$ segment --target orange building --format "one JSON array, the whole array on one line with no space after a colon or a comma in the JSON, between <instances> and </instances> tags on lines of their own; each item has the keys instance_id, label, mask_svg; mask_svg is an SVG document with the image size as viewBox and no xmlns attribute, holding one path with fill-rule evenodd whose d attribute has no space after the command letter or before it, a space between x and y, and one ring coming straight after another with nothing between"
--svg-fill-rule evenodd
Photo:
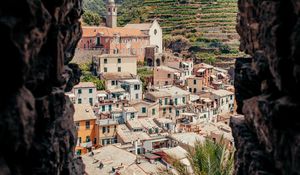
<instances>
[{"instance_id":1,"label":"orange building","mask_svg":"<svg viewBox=\"0 0 300 175\"><path fill-rule=\"evenodd\" d=\"M98 136L99 136L98 131L98 127L96 124L96 117L91 106L88 104L74 104L75 109L74 120L76 127L78 136L77 143L75 150L78 155L87 153L88 152L99 145Z\"/></svg>"}]
</instances>

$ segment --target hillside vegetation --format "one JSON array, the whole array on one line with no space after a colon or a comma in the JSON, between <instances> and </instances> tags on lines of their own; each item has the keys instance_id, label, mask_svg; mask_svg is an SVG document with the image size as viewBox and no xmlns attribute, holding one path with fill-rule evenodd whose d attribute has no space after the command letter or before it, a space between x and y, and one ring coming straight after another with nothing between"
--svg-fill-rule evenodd
<instances>
[{"instance_id":1,"label":"hillside vegetation","mask_svg":"<svg viewBox=\"0 0 300 175\"><path fill-rule=\"evenodd\" d=\"M210 59L209 63L213 60L217 61L219 66L225 67L233 63L235 57L239 57L242 53L238 52L239 41L239 37L235 29L236 24L237 6L237 0L125 0L119 4L118 22L119 26L123 26L129 23L138 23L149 22L157 19L162 27L165 41L169 39L174 40L172 37L183 37L188 40L191 47L189 51L196 55L198 59L205 60L208 55ZM86 1L104 1L102 0L83 0Z\"/></svg>"}]
</instances>

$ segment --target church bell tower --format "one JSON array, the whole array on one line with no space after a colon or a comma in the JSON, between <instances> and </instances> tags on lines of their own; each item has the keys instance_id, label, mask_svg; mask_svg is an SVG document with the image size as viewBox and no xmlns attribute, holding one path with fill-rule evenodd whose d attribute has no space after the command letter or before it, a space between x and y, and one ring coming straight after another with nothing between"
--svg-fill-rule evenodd
<instances>
[{"instance_id":1,"label":"church bell tower","mask_svg":"<svg viewBox=\"0 0 300 175\"><path fill-rule=\"evenodd\" d=\"M107 7L106 23L107 27L108 27L112 28L117 27L117 8L116 4L114 0L107 0L106 9Z\"/></svg>"}]
</instances>

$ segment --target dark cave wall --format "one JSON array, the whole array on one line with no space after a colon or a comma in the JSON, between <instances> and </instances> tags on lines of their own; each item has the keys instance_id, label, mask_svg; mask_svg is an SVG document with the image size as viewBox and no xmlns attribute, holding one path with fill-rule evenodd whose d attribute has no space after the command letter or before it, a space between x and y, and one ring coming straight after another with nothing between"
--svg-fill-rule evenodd
<instances>
[{"instance_id":1,"label":"dark cave wall","mask_svg":"<svg viewBox=\"0 0 300 175\"><path fill-rule=\"evenodd\" d=\"M238 112L245 117L236 117L231 119L231 124L237 150L235 154L235 174L300 174L300 64L300 0L279 0L275 1L271 0L239 0L238 5L239 9L237 30L241 38L240 49L250 55L252 58L240 58L236 60L235 80L236 96L238 107Z\"/></svg>"},{"instance_id":2,"label":"dark cave wall","mask_svg":"<svg viewBox=\"0 0 300 175\"><path fill-rule=\"evenodd\" d=\"M73 86L79 82L80 75L80 71L77 65L69 63L74 56L75 48L82 34L81 27L79 20L83 12L81 0L11 0L0 2L0 36L1 64L0 73L1 77L0 96L0 175L39 174L84 174L84 166L80 158L74 158L74 148L77 140L76 131L73 122L74 107L64 92L71 90Z\"/></svg>"}]
</instances>

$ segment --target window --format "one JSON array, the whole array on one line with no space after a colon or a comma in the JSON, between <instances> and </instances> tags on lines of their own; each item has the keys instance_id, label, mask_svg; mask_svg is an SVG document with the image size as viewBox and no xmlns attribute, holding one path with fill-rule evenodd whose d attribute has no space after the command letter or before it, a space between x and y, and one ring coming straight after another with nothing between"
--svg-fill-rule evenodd
<instances>
[{"instance_id":1,"label":"window","mask_svg":"<svg viewBox=\"0 0 300 175\"><path fill-rule=\"evenodd\" d=\"M186 98L185 100L185 97L182 97L182 101L185 105Z\"/></svg>"},{"instance_id":2,"label":"window","mask_svg":"<svg viewBox=\"0 0 300 175\"><path fill-rule=\"evenodd\" d=\"M81 104L82 103L82 99L80 97L78 100L78 104Z\"/></svg>"},{"instance_id":3,"label":"window","mask_svg":"<svg viewBox=\"0 0 300 175\"><path fill-rule=\"evenodd\" d=\"M106 127L102 127L102 133L105 133L106 131Z\"/></svg>"},{"instance_id":4,"label":"window","mask_svg":"<svg viewBox=\"0 0 300 175\"><path fill-rule=\"evenodd\" d=\"M140 89L140 85L134 85L134 90L139 90Z\"/></svg>"},{"instance_id":5,"label":"window","mask_svg":"<svg viewBox=\"0 0 300 175\"><path fill-rule=\"evenodd\" d=\"M78 89L78 94L82 94L82 89Z\"/></svg>"},{"instance_id":6,"label":"window","mask_svg":"<svg viewBox=\"0 0 300 175\"><path fill-rule=\"evenodd\" d=\"M93 93L93 89L89 89L89 93Z\"/></svg>"},{"instance_id":7,"label":"window","mask_svg":"<svg viewBox=\"0 0 300 175\"><path fill-rule=\"evenodd\" d=\"M104 64L107 64L107 59L105 58L104 60Z\"/></svg>"},{"instance_id":8,"label":"window","mask_svg":"<svg viewBox=\"0 0 300 175\"><path fill-rule=\"evenodd\" d=\"M152 115L155 115L156 112L155 109L152 109Z\"/></svg>"},{"instance_id":9,"label":"window","mask_svg":"<svg viewBox=\"0 0 300 175\"><path fill-rule=\"evenodd\" d=\"M93 105L93 98L89 98L89 101L90 105Z\"/></svg>"},{"instance_id":10,"label":"window","mask_svg":"<svg viewBox=\"0 0 300 175\"><path fill-rule=\"evenodd\" d=\"M96 144L97 144L97 138L94 138L94 139L93 143Z\"/></svg>"},{"instance_id":11,"label":"window","mask_svg":"<svg viewBox=\"0 0 300 175\"><path fill-rule=\"evenodd\" d=\"M179 116L179 110L176 110L176 116Z\"/></svg>"},{"instance_id":12,"label":"window","mask_svg":"<svg viewBox=\"0 0 300 175\"><path fill-rule=\"evenodd\" d=\"M197 83L197 80L194 80L194 85L198 84Z\"/></svg>"},{"instance_id":13,"label":"window","mask_svg":"<svg viewBox=\"0 0 300 175\"><path fill-rule=\"evenodd\" d=\"M108 71L107 67L104 67L104 72L108 72Z\"/></svg>"},{"instance_id":14,"label":"window","mask_svg":"<svg viewBox=\"0 0 300 175\"><path fill-rule=\"evenodd\" d=\"M100 41L100 37L97 37L96 41L96 45L99 46L101 44Z\"/></svg>"},{"instance_id":15,"label":"window","mask_svg":"<svg viewBox=\"0 0 300 175\"><path fill-rule=\"evenodd\" d=\"M118 49L114 49L114 54L118 54L119 50L118 52ZM119 42L119 40L116 41Z\"/></svg>"},{"instance_id":16,"label":"window","mask_svg":"<svg viewBox=\"0 0 300 175\"><path fill-rule=\"evenodd\" d=\"M169 77L167 78L171 78L171 74L166 75Z\"/></svg>"},{"instance_id":17,"label":"window","mask_svg":"<svg viewBox=\"0 0 300 175\"><path fill-rule=\"evenodd\" d=\"M78 138L80 144L81 142L82 144L82 140L81 137Z\"/></svg>"},{"instance_id":18,"label":"window","mask_svg":"<svg viewBox=\"0 0 300 175\"><path fill-rule=\"evenodd\" d=\"M172 108L170 107L169 109L169 113L172 113Z\"/></svg>"},{"instance_id":19,"label":"window","mask_svg":"<svg viewBox=\"0 0 300 175\"><path fill-rule=\"evenodd\" d=\"M86 136L86 142L90 142L90 136Z\"/></svg>"},{"instance_id":20,"label":"window","mask_svg":"<svg viewBox=\"0 0 300 175\"><path fill-rule=\"evenodd\" d=\"M192 92L192 88L189 88L189 92Z\"/></svg>"},{"instance_id":21,"label":"window","mask_svg":"<svg viewBox=\"0 0 300 175\"><path fill-rule=\"evenodd\" d=\"M77 122L75 123L76 129L79 129L80 125L79 122Z\"/></svg>"},{"instance_id":22,"label":"window","mask_svg":"<svg viewBox=\"0 0 300 175\"><path fill-rule=\"evenodd\" d=\"M109 134L110 130L110 126L107 127L107 131Z\"/></svg>"},{"instance_id":23,"label":"window","mask_svg":"<svg viewBox=\"0 0 300 175\"><path fill-rule=\"evenodd\" d=\"M159 104L162 105L162 99L159 99Z\"/></svg>"},{"instance_id":24,"label":"window","mask_svg":"<svg viewBox=\"0 0 300 175\"><path fill-rule=\"evenodd\" d=\"M105 106L102 106L102 112L106 111L105 110Z\"/></svg>"},{"instance_id":25,"label":"window","mask_svg":"<svg viewBox=\"0 0 300 175\"><path fill-rule=\"evenodd\" d=\"M114 86L115 85L115 81L111 81L111 85Z\"/></svg>"},{"instance_id":26,"label":"window","mask_svg":"<svg viewBox=\"0 0 300 175\"><path fill-rule=\"evenodd\" d=\"M146 107L142 107L142 113L146 113Z\"/></svg>"},{"instance_id":27,"label":"window","mask_svg":"<svg viewBox=\"0 0 300 175\"><path fill-rule=\"evenodd\" d=\"M118 67L118 72L121 72L121 67Z\"/></svg>"},{"instance_id":28,"label":"window","mask_svg":"<svg viewBox=\"0 0 300 175\"><path fill-rule=\"evenodd\" d=\"M131 113L130 116L131 119L134 119L135 118L134 113Z\"/></svg>"},{"instance_id":29,"label":"window","mask_svg":"<svg viewBox=\"0 0 300 175\"><path fill-rule=\"evenodd\" d=\"M168 85L169 84L168 81L165 81L165 85Z\"/></svg>"},{"instance_id":30,"label":"window","mask_svg":"<svg viewBox=\"0 0 300 175\"><path fill-rule=\"evenodd\" d=\"M168 99L166 97L164 101L166 102L163 104L167 105L168 103Z\"/></svg>"},{"instance_id":31,"label":"window","mask_svg":"<svg viewBox=\"0 0 300 175\"><path fill-rule=\"evenodd\" d=\"M179 104L178 103L178 99L176 97L175 99L175 105Z\"/></svg>"},{"instance_id":32,"label":"window","mask_svg":"<svg viewBox=\"0 0 300 175\"><path fill-rule=\"evenodd\" d=\"M86 121L86 129L90 129L90 122L88 121Z\"/></svg>"},{"instance_id":33,"label":"window","mask_svg":"<svg viewBox=\"0 0 300 175\"><path fill-rule=\"evenodd\" d=\"M134 95L136 96L136 99L139 99L139 94Z\"/></svg>"},{"instance_id":34,"label":"window","mask_svg":"<svg viewBox=\"0 0 300 175\"><path fill-rule=\"evenodd\" d=\"M157 33L157 29L154 30L154 35L158 34Z\"/></svg>"},{"instance_id":35,"label":"window","mask_svg":"<svg viewBox=\"0 0 300 175\"><path fill-rule=\"evenodd\" d=\"M110 103L109 107L109 111L112 111L112 105Z\"/></svg>"},{"instance_id":36,"label":"window","mask_svg":"<svg viewBox=\"0 0 300 175\"><path fill-rule=\"evenodd\" d=\"M121 63L121 58L118 58L118 63Z\"/></svg>"},{"instance_id":37,"label":"window","mask_svg":"<svg viewBox=\"0 0 300 175\"><path fill-rule=\"evenodd\" d=\"M166 114L166 108L163 108L163 114Z\"/></svg>"},{"instance_id":38,"label":"window","mask_svg":"<svg viewBox=\"0 0 300 175\"><path fill-rule=\"evenodd\" d=\"M195 89L194 87L194 93L198 92L197 91L196 87Z\"/></svg>"},{"instance_id":39,"label":"window","mask_svg":"<svg viewBox=\"0 0 300 175\"><path fill-rule=\"evenodd\" d=\"M233 98L232 94L231 96L230 94L230 100L234 99Z\"/></svg>"}]
</instances>

